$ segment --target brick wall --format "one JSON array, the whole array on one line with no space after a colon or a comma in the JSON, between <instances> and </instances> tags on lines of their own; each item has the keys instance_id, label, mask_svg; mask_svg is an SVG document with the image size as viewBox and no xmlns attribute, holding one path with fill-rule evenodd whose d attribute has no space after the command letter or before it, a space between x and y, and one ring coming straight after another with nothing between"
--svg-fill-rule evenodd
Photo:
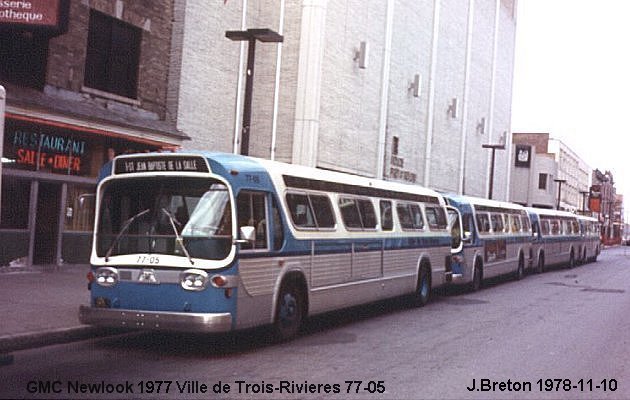
<instances>
[{"instance_id":1,"label":"brick wall","mask_svg":"<svg viewBox=\"0 0 630 400\"><path fill-rule=\"evenodd\" d=\"M46 84L62 91L80 92L83 85L90 8L94 9L115 17L142 29L142 34L138 86L138 98L141 108L161 119L165 119L167 84L171 35L171 22L173 15L172 0L126 0L71 0L68 30L66 34L53 38L50 42ZM133 109L129 108L129 113L134 113Z\"/></svg>"}]
</instances>

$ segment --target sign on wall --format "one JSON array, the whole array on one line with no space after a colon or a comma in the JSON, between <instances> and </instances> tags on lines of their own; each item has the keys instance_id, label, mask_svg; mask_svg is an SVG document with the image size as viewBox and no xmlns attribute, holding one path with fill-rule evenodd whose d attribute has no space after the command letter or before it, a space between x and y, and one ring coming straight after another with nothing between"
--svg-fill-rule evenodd
<instances>
[{"instance_id":1,"label":"sign on wall","mask_svg":"<svg viewBox=\"0 0 630 400\"><path fill-rule=\"evenodd\" d=\"M92 157L91 144L83 137L60 130L51 129L47 127L7 120L4 138L3 161L4 167L71 175L89 176Z\"/></svg>"},{"instance_id":2,"label":"sign on wall","mask_svg":"<svg viewBox=\"0 0 630 400\"><path fill-rule=\"evenodd\" d=\"M4 26L20 28L43 29L59 33L66 30L69 8L69 0L0 0L0 27Z\"/></svg>"},{"instance_id":3,"label":"sign on wall","mask_svg":"<svg viewBox=\"0 0 630 400\"><path fill-rule=\"evenodd\" d=\"M520 167L529 168L531 163L532 146L528 145L515 145L515 166Z\"/></svg>"}]
</instances>

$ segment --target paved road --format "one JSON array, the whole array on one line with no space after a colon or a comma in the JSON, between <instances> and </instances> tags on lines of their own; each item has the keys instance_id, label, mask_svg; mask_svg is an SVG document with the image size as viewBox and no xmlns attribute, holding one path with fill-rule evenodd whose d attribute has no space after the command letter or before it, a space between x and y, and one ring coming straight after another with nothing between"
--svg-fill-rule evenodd
<instances>
[{"instance_id":1,"label":"paved road","mask_svg":"<svg viewBox=\"0 0 630 400\"><path fill-rule=\"evenodd\" d=\"M597 263L530 276L519 282L507 281L496 282L479 292L438 293L432 303L419 310L399 300L327 315L311 320L303 336L287 344L268 344L264 331L245 332L227 336L204 337L139 333L17 352L13 365L1 367L0 397L100 397L88 390L107 389L120 392L99 396L103 398L135 397L140 398L275 398L332 399L353 397L367 399L434 398L630 398L630 248L619 247L605 251ZM469 391L467 387L486 388L494 381L498 382L493 391ZM305 386L316 393L298 393ZM221 394L212 393L220 381ZM349 384L345 381L362 381L359 391L356 383ZM541 391L539 385L552 388L551 392ZM281 387L283 392L264 393ZM546 379L568 379L572 381L550 381ZM45 393L57 388L61 393Z\"/></svg>"}]
</instances>

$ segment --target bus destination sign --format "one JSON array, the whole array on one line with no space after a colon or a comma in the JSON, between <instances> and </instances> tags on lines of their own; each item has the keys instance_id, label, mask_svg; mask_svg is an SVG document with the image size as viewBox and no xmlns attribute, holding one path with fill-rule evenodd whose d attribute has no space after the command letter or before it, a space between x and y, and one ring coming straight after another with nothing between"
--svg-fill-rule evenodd
<instances>
[{"instance_id":1,"label":"bus destination sign","mask_svg":"<svg viewBox=\"0 0 630 400\"><path fill-rule=\"evenodd\" d=\"M208 166L202 157L193 156L161 155L159 156L127 157L116 159L115 161L114 174L139 173L172 172L209 172Z\"/></svg>"}]
</instances>

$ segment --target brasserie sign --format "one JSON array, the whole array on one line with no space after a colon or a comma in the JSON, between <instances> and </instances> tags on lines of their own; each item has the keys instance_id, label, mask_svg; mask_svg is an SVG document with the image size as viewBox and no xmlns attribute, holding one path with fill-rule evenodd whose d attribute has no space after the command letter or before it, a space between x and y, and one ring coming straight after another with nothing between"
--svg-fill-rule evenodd
<instances>
[{"instance_id":1,"label":"brasserie sign","mask_svg":"<svg viewBox=\"0 0 630 400\"><path fill-rule=\"evenodd\" d=\"M61 31L66 29L69 6L69 0L0 0L0 25L20 27L30 27L34 29L43 29L53 31Z\"/></svg>"}]
</instances>

